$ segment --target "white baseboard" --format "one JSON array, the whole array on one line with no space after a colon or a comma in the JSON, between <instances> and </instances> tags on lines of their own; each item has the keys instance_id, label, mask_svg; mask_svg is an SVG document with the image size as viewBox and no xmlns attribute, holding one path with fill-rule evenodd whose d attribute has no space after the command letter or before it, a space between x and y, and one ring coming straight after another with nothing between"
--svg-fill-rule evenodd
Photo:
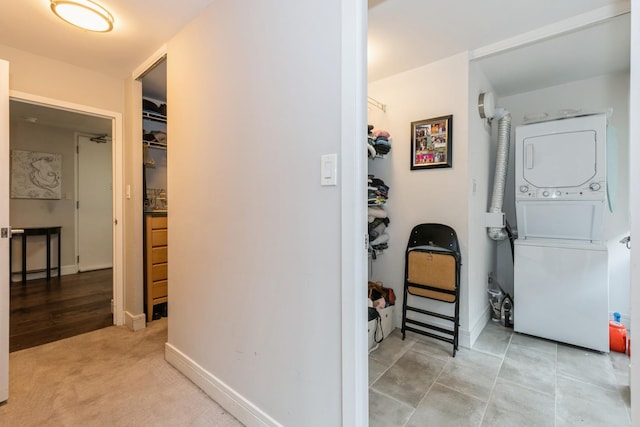
<instances>
[{"instance_id":1,"label":"white baseboard","mask_svg":"<svg viewBox=\"0 0 640 427\"><path fill-rule=\"evenodd\" d=\"M135 331L141 330L146 328L146 317L144 313L139 314L135 315L125 310L125 324L130 330Z\"/></svg>"},{"instance_id":2,"label":"white baseboard","mask_svg":"<svg viewBox=\"0 0 640 427\"><path fill-rule=\"evenodd\" d=\"M67 266L62 266L61 273L61 275L71 275L76 274L80 271L79 270L77 265L69 265ZM42 277L46 277L46 273L45 275Z\"/></svg>"},{"instance_id":3,"label":"white baseboard","mask_svg":"<svg viewBox=\"0 0 640 427\"><path fill-rule=\"evenodd\" d=\"M472 348L473 345L489 321L491 316L491 308L487 305L485 309L481 314L476 320L468 333L469 335L468 348Z\"/></svg>"},{"instance_id":4,"label":"white baseboard","mask_svg":"<svg viewBox=\"0 0 640 427\"><path fill-rule=\"evenodd\" d=\"M470 332L461 328L460 327L459 334L459 347L469 348L470 350L471 346L471 336Z\"/></svg>"},{"instance_id":5,"label":"white baseboard","mask_svg":"<svg viewBox=\"0 0 640 427\"><path fill-rule=\"evenodd\" d=\"M77 265L69 265L67 266L62 266L61 271L62 276L66 275L70 275L77 274L78 270ZM28 273L27 272L26 279L29 280L46 278L46 271L38 271L40 272ZM21 271L13 271L11 279L12 282L19 282L22 280ZM58 273L56 269L52 269L51 273L51 277L56 277Z\"/></svg>"},{"instance_id":6,"label":"white baseboard","mask_svg":"<svg viewBox=\"0 0 640 427\"><path fill-rule=\"evenodd\" d=\"M198 386L211 398L242 423L248 427L282 427L282 425L261 410L241 395L215 376L207 371L179 350L169 343L165 343L165 359L174 367Z\"/></svg>"},{"instance_id":7,"label":"white baseboard","mask_svg":"<svg viewBox=\"0 0 640 427\"><path fill-rule=\"evenodd\" d=\"M113 264L112 263L108 263L106 264L98 264L86 267L85 268L81 270L78 267L78 271L85 272L100 270L109 269L113 268Z\"/></svg>"}]
</instances>

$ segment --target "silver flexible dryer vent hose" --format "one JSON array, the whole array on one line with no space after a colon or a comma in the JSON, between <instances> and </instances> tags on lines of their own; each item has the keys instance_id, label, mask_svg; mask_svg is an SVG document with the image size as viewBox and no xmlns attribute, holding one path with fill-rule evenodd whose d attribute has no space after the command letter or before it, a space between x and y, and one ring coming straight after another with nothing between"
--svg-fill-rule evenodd
<instances>
[{"instance_id":1,"label":"silver flexible dryer vent hose","mask_svg":"<svg viewBox=\"0 0 640 427\"><path fill-rule=\"evenodd\" d=\"M505 111L499 120L498 135L498 142L496 162L493 190L491 204L489 211L491 213L501 213L503 208L503 204L508 160L509 156L509 140L511 129L511 117L510 113ZM488 233L489 237L494 240L503 240L507 238L507 233L505 229L501 227L488 227Z\"/></svg>"}]
</instances>

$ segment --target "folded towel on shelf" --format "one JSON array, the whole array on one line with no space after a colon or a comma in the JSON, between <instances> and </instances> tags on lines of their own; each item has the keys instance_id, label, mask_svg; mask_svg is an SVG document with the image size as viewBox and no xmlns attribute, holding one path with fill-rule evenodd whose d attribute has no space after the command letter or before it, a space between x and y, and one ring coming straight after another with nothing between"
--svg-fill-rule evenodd
<instances>
[{"instance_id":1,"label":"folded towel on shelf","mask_svg":"<svg viewBox=\"0 0 640 427\"><path fill-rule=\"evenodd\" d=\"M376 157L377 153L375 147L370 143L368 143L368 157L372 158Z\"/></svg>"},{"instance_id":2,"label":"folded towel on shelf","mask_svg":"<svg viewBox=\"0 0 640 427\"><path fill-rule=\"evenodd\" d=\"M389 138L390 136L389 132L385 130L379 129L378 130L374 130L372 131L372 135L377 138L380 137Z\"/></svg>"},{"instance_id":3,"label":"folded towel on shelf","mask_svg":"<svg viewBox=\"0 0 640 427\"><path fill-rule=\"evenodd\" d=\"M386 210L382 207L368 207L368 216L370 216L376 218L387 218L387 214Z\"/></svg>"},{"instance_id":4,"label":"folded towel on shelf","mask_svg":"<svg viewBox=\"0 0 640 427\"><path fill-rule=\"evenodd\" d=\"M388 243L389 239L389 235L385 232L384 232L373 241L370 242L371 246L375 246L384 243Z\"/></svg>"}]
</instances>

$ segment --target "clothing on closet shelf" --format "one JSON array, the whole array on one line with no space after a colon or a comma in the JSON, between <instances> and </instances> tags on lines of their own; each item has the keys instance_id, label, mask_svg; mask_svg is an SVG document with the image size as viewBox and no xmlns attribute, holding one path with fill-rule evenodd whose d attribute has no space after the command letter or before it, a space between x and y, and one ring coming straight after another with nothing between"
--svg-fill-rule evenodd
<instances>
[{"instance_id":1,"label":"clothing on closet shelf","mask_svg":"<svg viewBox=\"0 0 640 427\"><path fill-rule=\"evenodd\" d=\"M375 218L387 218L387 213L383 206L369 206L368 209L368 222L372 222Z\"/></svg>"},{"instance_id":2,"label":"clothing on closet shelf","mask_svg":"<svg viewBox=\"0 0 640 427\"><path fill-rule=\"evenodd\" d=\"M153 101L149 99L143 98L143 127L144 125L143 131L142 140L154 148L166 148L167 143L166 120L166 104L157 104Z\"/></svg>"},{"instance_id":3,"label":"clothing on closet shelf","mask_svg":"<svg viewBox=\"0 0 640 427\"><path fill-rule=\"evenodd\" d=\"M368 252L372 259L376 259L377 254L388 248L389 235L387 234L386 230L390 222L384 206L387 202L389 194L389 186L381 179L371 174L368 177L368 231L369 243ZM378 129L374 129L374 125L368 124L368 155L370 159L382 157L390 151L391 147L391 140L389 131Z\"/></svg>"},{"instance_id":4,"label":"clothing on closet shelf","mask_svg":"<svg viewBox=\"0 0 640 427\"><path fill-rule=\"evenodd\" d=\"M389 188L382 179L377 178L373 175L369 175L368 180L368 205L385 205L388 197Z\"/></svg>"},{"instance_id":5,"label":"clothing on closet shelf","mask_svg":"<svg viewBox=\"0 0 640 427\"><path fill-rule=\"evenodd\" d=\"M382 232L375 240L371 241L371 246L375 248L377 248L382 245L387 243L389 240L389 234L385 232Z\"/></svg>"},{"instance_id":6,"label":"clothing on closet shelf","mask_svg":"<svg viewBox=\"0 0 640 427\"><path fill-rule=\"evenodd\" d=\"M368 232L370 240L374 240L378 237L383 233L390 222L388 218L375 218L373 222L369 222L368 227Z\"/></svg>"},{"instance_id":7,"label":"clothing on closet shelf","mask_svg":"<svg viewBox=\"0 0 640 427\"><path fill-rule=\"evenodd\" d=\"M149 131L143 130L143 140L145 141L154 142L158 142L164 144L168 143L167 142L167 133L162 131Z\"/></svg>"},{"instance_id":8,"label":"clothing on closet shelf","mask_svg":"<svg viewBox=\"0 0 640 427\"><path fill-rule=\"evenodd\" d=\"M143 111L146 111L156 113L167 116L167 107L164 103L159 105L149 99L143 98Z\"/></svg>"},{"instance_id":9,"label":"clothing on closet shelf","mask_svg":"<svg viewBox=\"0 0 640 427\"><path fill-rule=\"evenodd\" d=\"M368 125L368 158L374 158L380 156L386 155L391 149L391 141L389 132L385 130L374 130L373 125Z\"/></svg>"},{"instance_id":10,"label":"clothing on closet shelf","mask_svg":"<svg viewBox=\"0 0 640 427\"><path fill-rule=\"evenodd\" d=\"M376 259L377 254L388 248L388 244L389 236L386 231L390 221L384 206L386 204L389 192L389 188L382 179L377 178L373 175L369 175L368 182L368 222L369 246L368 250L373 260Z\"/></svg>"}]
</instances>

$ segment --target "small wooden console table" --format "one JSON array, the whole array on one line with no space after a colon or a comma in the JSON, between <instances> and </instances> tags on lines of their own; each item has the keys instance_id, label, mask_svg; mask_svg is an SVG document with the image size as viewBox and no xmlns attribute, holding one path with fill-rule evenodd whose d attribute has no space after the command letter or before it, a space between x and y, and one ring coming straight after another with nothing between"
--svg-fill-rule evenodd
<instances>
[{"instance_id":1,"label":"small wooden console table","mask_svg":"<svg viewBox=\"0 0 640 427\"><path fill-rule=\"evenodd\" d=\"M14 237L21 236L21 255L22 257L21 262L22 272L21 270L22 284L26 283L27 267L27 249L27 237L29 236L46 235L46 279L50 281L52 269L57 269L58 277L62 276L61 275L61 226L50 227L17 228L13 231ZM57 235L57 266L51 267L51 235ZM12 275L12 267L13 247L10 243L10 278ZM22 229L22 233L18 231Z\"/></svg>"}]
</instances>

